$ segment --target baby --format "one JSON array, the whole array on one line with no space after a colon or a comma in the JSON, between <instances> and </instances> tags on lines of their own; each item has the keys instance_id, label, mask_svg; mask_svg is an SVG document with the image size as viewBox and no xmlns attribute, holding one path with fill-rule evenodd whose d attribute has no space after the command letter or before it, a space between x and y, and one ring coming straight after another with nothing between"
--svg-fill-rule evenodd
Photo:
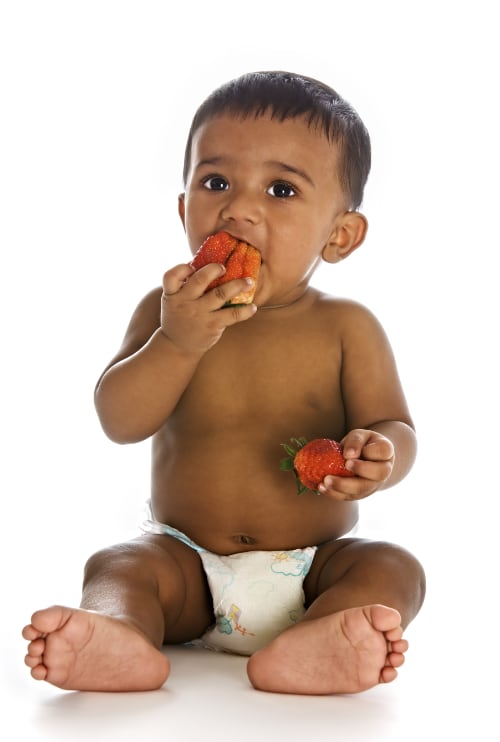
<instances>
[{"instance_id":1,"label":"baby","mask_svg":"<svg viewBox=\"0 0 500 742\"><path fill-rule=\"evenodd\" d=\"M26 661L33 677L66 689L124 691L156 689L166 681L171 667L162 645L192 642L249 656L247 673L254 688L272 692L318 694L353 693L394 680L408 647L402 632L423 605L426 578L418 560L401 546L354 537L359 501L401 481L412 468L416 451L415 432L388 339L378 320L360 303L327 295L310 286L310 279L321 260L333 266L350 255L364 242L368 223L359 210L370 167L370 138L356 111L332 89L319 81L287 72L249 73L220 87L204 101L194 116L185 151L184 191L179 198L179 211L192 255L209 236L222 231L257 248L263 258L257 283L244 276L207 289L226 269L216 261L194 271L190 258L166 271L161 286L150 291L133 311L122 345L97 382L95 404L104 432L114 441L127 444L152 438L152 477L148 516L137 539L100 550L87 561L80 608L54 606L35 612L22 634L29 643ZM314 493L298 495L293 475L280 470L281 444L297 437L341 440L350 477L327 475ZM256 290L251 304L228 305L232 298L251 288Z\"/></svg>"}]
</instances>

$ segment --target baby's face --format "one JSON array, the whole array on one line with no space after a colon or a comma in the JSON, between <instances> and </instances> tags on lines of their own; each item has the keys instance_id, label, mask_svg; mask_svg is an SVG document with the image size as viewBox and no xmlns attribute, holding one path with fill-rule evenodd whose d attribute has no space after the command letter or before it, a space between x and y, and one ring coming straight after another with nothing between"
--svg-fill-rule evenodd
<instances>
[{"instance_id":1,"label":"baby's face","mask_svg":"<svg viewBox=\"0 0 500 742\"><path fill-rule=\"evenodd\" d=\"M341 189L338 177L338 150L336 144L330 142L320 129L308 126L302 118L278 121L267 115L243 119L228 115L221 115L207 121L196 132L193 139L191 162L185 193L180 202L180 210L191 251L195 252L208 235L221 230L225 230L258 248L262 254L263 262L255 301L257 305L276 303L295 297L307 284L335 227L337 219L348 209L348 199Z\"/></svg>"}]
</instances>

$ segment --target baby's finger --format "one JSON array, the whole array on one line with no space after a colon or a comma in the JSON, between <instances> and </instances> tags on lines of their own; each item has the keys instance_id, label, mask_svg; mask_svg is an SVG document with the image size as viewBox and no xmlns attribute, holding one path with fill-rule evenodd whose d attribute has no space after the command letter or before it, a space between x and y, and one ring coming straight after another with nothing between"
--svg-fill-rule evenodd
<instances>
[{"instance_id":1,"label":"baby's finger","mask_svg":"<svg viewBox=\"0 0 500 742\"><path fill-rule=\"evenodd\" d=\"M361 429L357 429L350 431L342 440L343 452L345 459L352 459L360 457L364 445L367 439L368 432Z\"/></svg>"},{"instance_id":2,"label":"baby's finger","mask_svg":"<svg viewBox=\"0 0 500 742\"><path fill-rule=\"evenodd\" d=\"M358 477L375 482L384 482L391 474L393 466L393 460L383 461L371 461L359 459L354 460L350 460L347 467L351 471Z\"/></svg>"},{"instance_id":3,"label":"baby's finger","mask_svg":"<svg viewBox=\"0 0 500 742\"><path fill-rule=\"evenodd\" d=\"M328 475L318 487L318 491L324 495L340 501L359 500L373 493L378 488L374 484L358 477L343 477Z\"/></svg>"},{"instance_id":4,"label":"baby's finger","mask_svg":"<svg viewBox=\"0 0 500 742\"><path fill-rule=\"evenodd\" d=\"M236 304L222 307L217 313L222 319L225 327L228 327L239 322L246 320L252 317L257 310L257 307L253 304L241 305Z\"/></svg>"},{"instance_id":5,"label":"baby's finger","mask_svg":"<svg viewBox=\"0 0 500 742\"><path fill-rule=\"evenodd\" d=\"M177 293L183 286L189 277L194 272L190 265L186 264L180 264L169 270L164 274L162 284L164 294L168 296Z\"/></svg>"},{"instance_id":6,"label":"baby's finger","mask_svg":"<svg viewBox=\"0 0 500 742\"><path fill-rule=\"evenodd\" d=\"M241 279L234 279L225 283L220 284L207 293L207 303L212 311L224 307L240 294L246 291L254 285L252 278L243 278ZM233 306L239 305L238 300Z\"/></svg>"},{"instance_id":7,"label":"baby's finger","mask_svg":"<svg viewBox=\"0 0 500 742\"><path fill-rule=\"evenodd\" d=\"M191 300L197 299L204 295L209 293L208 288L212 282L224 275L226 268L221 264L215 263L211 263L204 266L198 270L190 273L183 287L186 299Z\"/></svg>"},{"instance_id":8,"label":"baby's finger","mask_svg":"<svg viewBox=\"0 0 500 742\"><path fill-rule=\"evenodd\" d=\"M362 454L363 459L370 461L390 461L394 456L394 447L391 441L386 438L380 438L370 442L363 447Z\"/></svg>"}]
</instances>

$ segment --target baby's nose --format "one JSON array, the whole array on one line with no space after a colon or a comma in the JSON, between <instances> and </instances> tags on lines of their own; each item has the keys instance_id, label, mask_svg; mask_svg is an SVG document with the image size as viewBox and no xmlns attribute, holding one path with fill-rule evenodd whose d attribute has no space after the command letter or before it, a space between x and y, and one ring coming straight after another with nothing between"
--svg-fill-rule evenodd
<instances>
[{"instance_id":1,"label":"baby's nose","mask_svg":"<svg viewBox=\"0 0 500 742\"><path fill-rule=\"evenodd\" d=\"M233 223L238 221L256 223L261 217L261 206L258 199L254 196L241 190L240 192L231 194L223 207L221 215L224 220Z\"/></svg>"}]
</instances>

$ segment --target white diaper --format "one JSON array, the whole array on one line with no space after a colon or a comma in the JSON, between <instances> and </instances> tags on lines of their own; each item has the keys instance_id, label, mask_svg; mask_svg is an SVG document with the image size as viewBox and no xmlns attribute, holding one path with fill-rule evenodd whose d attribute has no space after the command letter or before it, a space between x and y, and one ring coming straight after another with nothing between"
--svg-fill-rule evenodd
<instances>
[{"instance_id":1,"label":"white diaper","mask_svg":"<svg viewBox=\"0 0 500 742\"><path fill-rule=\"evenodd\" d=\"M297 622L305 612L303 582L309 570L316 551L316 546L288 551L251 551L222 556L205 551L200 553L211 591L216 622L197 643L210 648L246 655L250 655L268 643L280 633Z\"/></svg>"},{"instance_id":2,"label":"white diaper","mask_svg":"<svg viewBox=\"0 0 500 742\"><path fill-rule=\"evenodd\" d=\"M155 520L148 504L147 516L142 526L145 532L173 536L198 552L203 564L211 592L216 622L201 638L191 643L209 648L245 655L250 655L268 643L280 633L297 622L305 612L303 582L308 573L317 548L313 546L287 551L250 551L221 556L205 550L179 530Z\"/></svg>"}]
</instances>

